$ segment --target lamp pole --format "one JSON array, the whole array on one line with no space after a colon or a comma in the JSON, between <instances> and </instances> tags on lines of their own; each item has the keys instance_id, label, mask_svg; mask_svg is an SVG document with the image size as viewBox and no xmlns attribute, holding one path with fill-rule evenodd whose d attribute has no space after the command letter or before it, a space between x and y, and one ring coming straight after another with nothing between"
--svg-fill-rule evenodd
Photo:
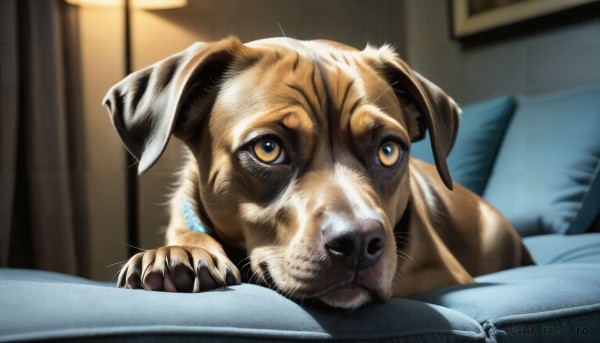
<instances>
[{"instance_id":1,"label":"lamp pole","mask_svg":"<svg viewBox=\"0 0 600 343\"><path fill-rule=\"evenodd\" d=\"M130 153L126 151L126 185L127 193L126 198L127 202L126 206L127 210L127 239L129 246L129 255L131 256L138 252L139 240L139 225L138 214L139 206L137 168L135 168L137 161ZM123 0L124 16L124 29L125 35L124 40L125 72L125 76L129 75L132 71L131 31L131 8L130 0Z\"/></svg>"}]
</instances>

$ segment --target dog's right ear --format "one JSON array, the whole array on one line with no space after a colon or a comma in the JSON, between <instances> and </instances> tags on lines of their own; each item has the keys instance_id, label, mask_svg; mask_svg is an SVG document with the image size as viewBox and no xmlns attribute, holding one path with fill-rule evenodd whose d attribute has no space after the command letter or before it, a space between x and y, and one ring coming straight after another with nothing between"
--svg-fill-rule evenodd
<instances>
[{"instance_id":1,"label":"dog's right ear","mask_svg":"<svg viewBox=\"0 0 600 343\"><path fill-rule=\"evenodd\" d=\"M215 43L195 43L183 51L131 74L111 88L103 100L104 105L108 108L113 124L126 148L138 161L138 172L142 173L152 167L163 153L172 133L177 133L178 122L190 120L181 116L197 116L193 122L200 122L209 111L214 101L215 91L224 73L237 56L251 57L250 51L237 38L231 37ZM195 113L187 113L192 105Z\"/></svg>"},{"instance_id":2,"label":"dog's right ear","mask_svg":"<svg viewBox=\"0 0 600 343\"><path fill-rule=\"evenodd\" d=\"M451 150L457 135L461 110L452 98L437 86L413 70L387 45L379 49L367 48L364 52L375 61L376 68L386 77L399 98L407 98L416 108L416 116L410 126L410 131L412 142L423 139L428 130L436 167L441 178L448 189L452 190L453 184L446 160Z\"/></svg>"}]
</instances>

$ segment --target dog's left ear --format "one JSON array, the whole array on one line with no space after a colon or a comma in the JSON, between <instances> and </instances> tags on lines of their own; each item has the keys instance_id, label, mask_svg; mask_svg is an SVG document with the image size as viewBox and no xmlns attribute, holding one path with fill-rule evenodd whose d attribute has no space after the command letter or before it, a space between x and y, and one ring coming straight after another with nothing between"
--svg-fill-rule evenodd
<instances>
[{"instance_id":1,"label":"dog's left ear","mask_svg":"<svg viewBox=\"0 0 600 343\"><path fill-rule=\"evenodd\" d=\"M199 123L211 109L221 79L235 59L242 56L249 60L256 57L237 38L232 37L213 43L195 43L186 49L155 64L131 74L110 89L103 102L108 109L114 126L128 151L139 161L137 172L141 173L152 167L163 153L172 133L183 139L190 132L183 132L182 128L194 126L189 123Z\"/></svg>"},{"instance_id":2,"label":"dog's left ear","mask_svg":"<svg viewBox=\"0 0 600 343\"><path fill-rule=\"evenodd\" d=\"M458 130L459 119L461 111L456 102L437 86L413 70L388 47L385 46L377 50L372 49L370 53L375 53L376 68L385 75L395 91L401 103L408 101L415 105L417 116L408 124L412 135L411 140L415 142L423 139L427 130L429 131L430 141L437 170L446 186L452 190L453 185L446 161L454 143Z\"/></svg>"}]
</instances>

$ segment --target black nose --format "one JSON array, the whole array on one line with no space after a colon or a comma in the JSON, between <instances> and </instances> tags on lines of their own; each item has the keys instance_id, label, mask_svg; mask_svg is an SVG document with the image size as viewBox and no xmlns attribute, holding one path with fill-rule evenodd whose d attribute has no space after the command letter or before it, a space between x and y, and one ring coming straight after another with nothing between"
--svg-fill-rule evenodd
<instances>
[{"instance_id":1,"label":"black nose","mask_svg":"<svg viewBox=\"0 0 600 343\"><path fill-rule=\"evenodd\" d=\"M379 221L373 220L363 220L359 221L346 221L334 222L326 226L323 230L323 237L325 248L331 257L335 260L341 263L347 268L354 270L362 270L374 264L379 259L386 244L387 240L383 226Z\"/></svg>"}]
</instances>

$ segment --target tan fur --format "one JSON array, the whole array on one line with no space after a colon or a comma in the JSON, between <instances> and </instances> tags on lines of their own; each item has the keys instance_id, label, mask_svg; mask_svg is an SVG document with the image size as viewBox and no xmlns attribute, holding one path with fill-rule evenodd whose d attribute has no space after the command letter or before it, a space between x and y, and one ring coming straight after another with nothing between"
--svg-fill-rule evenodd
<instances>
[{"instance_id":1,"label":"tan fur","mask_svg":"<svg viewBox=\"0 0 600 343\"><path fill-rule=\"evenodd\" d=\"M507 220L479 197L451 181L445 161L455 140L460 109L443 91L413 71L387 47L356 50L339 43L324 41L300 41L284 38L264 40L243 45L233 37L220 42L200 44L133 75L112 88L106 100L116 127L129 150L141 160L140 172L150 167L159 157L171 133L185 142L191 154L182 171L180 186L171 201L171 218L166 237L166 247L137 254L123 268L119 278L119 287L174 291L200 291L241 282L242 276L237 267L251 266L251 281L270 285L291 298L316 298L335 307L353 308L368 302L406 296L445 286L472 282L475 276L531 262L527 252ZM372 246L381 255L370 266L353 270L339 264L323 236L331 225L347 225L352 230L374 225L385 233L385 246ZM290 161L285 165L265 165L252 156L248 147L254 138L267 136L279 139ZM375 163L376 150L388 138L403 146L403 156L395 167L387 168ZM409 158L409 143L422 138L428 129L437 166ZM189 231L183 218L182 201L189 201L202 222L216 232L214 236ZM250 257L236 267L229 257L238 250Z\"/></svg>"}]
</instances>

